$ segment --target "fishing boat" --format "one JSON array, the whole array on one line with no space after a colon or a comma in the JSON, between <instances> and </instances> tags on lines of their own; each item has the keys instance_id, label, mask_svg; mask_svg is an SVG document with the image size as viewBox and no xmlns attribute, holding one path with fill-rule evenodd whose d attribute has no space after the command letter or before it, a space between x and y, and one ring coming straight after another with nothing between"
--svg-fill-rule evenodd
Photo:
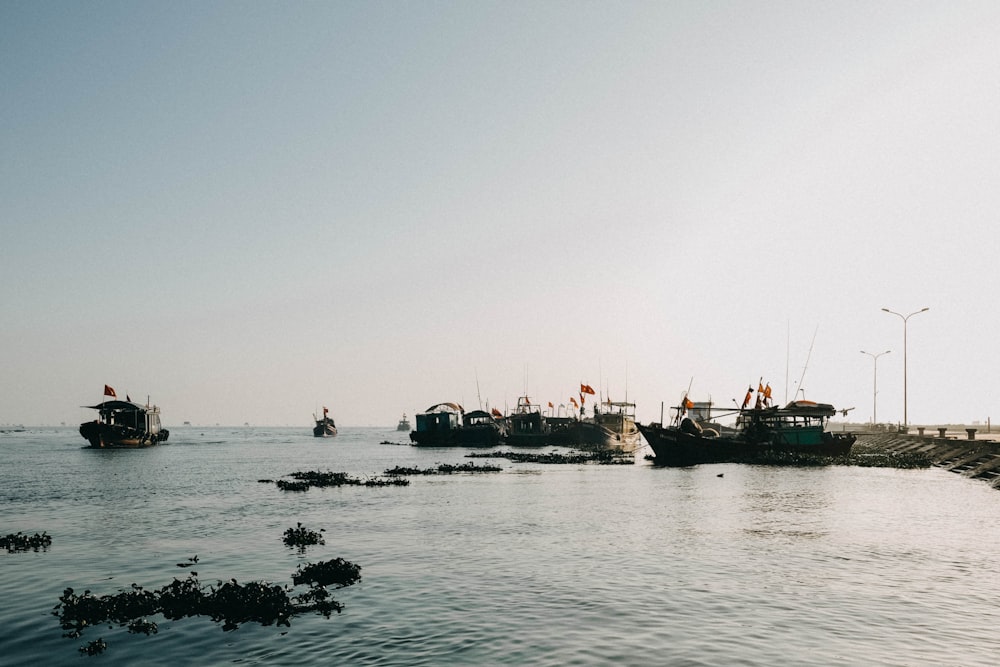
<instances>
[{"instance_id":1,"label":"fishing boat","mask_svg":"<svg viewBox=\"0 0 1000 667\"><path fill-rule=\"evenodd\" d=\"M410 438L413 444L419 446L452 446L457 444L457 432L461 427L461 416L464 411L458 403L444 402L432 406L423 412L416 415L416 428L410 432Z\"/></svg>"},{"instance_id":2,"label":"fishing boat","mask_svg":"<svg viewBox=\"0 0 1000 667\"><path fill-rule=\"evenodd\" d=\"M398 431L411 431L411 425L405 413L404 413L398 423L396 429Z\"/></svg>"},{"instance_id":3,"label":"fishing boat","mask_svg":"<svg viewBox=\"0 0 1000 667\"><path fill-rule=\"evenodd\" d=\"M804 400L793 401L782 407L757 404L753 409L744 407L731 413L736 415L735 428L721 433L713 428L706 428L701 421L688 414L688 410L693 404L685 400L682 405L674 408L675 416L671 424L666 426L659 423L639 424L638 428L654 452L654 464L669 466L687 466L705 463L732 462L751 462L762 458L785 454L809 454L823 456L847 456L857 437L850 433L832 433L827 428L829 418L837 413L833 405Z\"/></svg>"},{"instance_id":4,"label":"fishing boat","mask_svg":"<svg viewBox=\"0 0 1000 667\"><path fill-rule=\"evenodd\" d=\"M143 405L127 400L123 401L115 398L96 405L84 407L98 411L98 418L81 424L78 431L90 444L91 448L137 448L153 446L168 439L169 431L161 426L159 407L152 405ZM106 388L106 396L114 396L113 390L109 395Z\"/></svg>"},{"instance_id":5,"label":"fishing boat","mask_svg":"<svg viewBox=\"0 0 1000 667\"><path fill-rule=\"evenodd\" d=\"M542 413L540 405L533 404L528 396L523 396L518 398L516 409L507 418L508 426L506 436L506 443L515 446L540 446L559 443L554 442L553 429L548 420Z\"/></svg>"},{"instance_id":6,"label":"fishing boat","mask_svg":"<svg viewBox=\"0 0 1000 667\"><path fill-rule=\"evenodd\" d=\"M600 446L625 452L635 451L642 443L642 436L636 424L635 417L635 403L625 402L615 402L608 400L603 404L607 409L595 409L594 422L598 426L601 436Z\"/></svg>"},{"instance_id":7,"label":"fishing boat","mask_svg":"<svg viewBox=\"0 0 1000 667\"><path fill-rule=\"evenodd\" d=\"M411 442L417 446L491 446L499 444L504 441L505 429L502 420L490 413L482 410L477 410L466 413L460 404L449 402L434 405L416 416L416 429L410 432Z\"/></svg>"},{"instance_id":8,"label":"fishing boat","mask_svg":"<svg viewBox=\"0 0 1000 667\"><path fill-rule=\"evenodd\" d=\"M313 433L314 437L332 437L337 435L337 429L333 418L328 416L328 409L323 406L323 417L320 419L314 414L315 425L313 429Z\"/></svg>"}]
</instances>

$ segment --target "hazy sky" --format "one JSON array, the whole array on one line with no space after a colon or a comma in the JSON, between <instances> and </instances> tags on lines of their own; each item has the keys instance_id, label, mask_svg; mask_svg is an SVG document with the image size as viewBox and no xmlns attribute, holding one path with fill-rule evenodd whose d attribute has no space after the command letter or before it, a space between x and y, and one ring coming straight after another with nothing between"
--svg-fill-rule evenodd
<instances>
[{"instance_id":1,"label":"hazy sky","mask_svg":"<svg viewBox=\"0 0 1000 667\"><path fill-rule=\"evenodd\" d=\"M930 307L908 322L908 418L914 424L1000 419L997 362L1000 177L1000 2L881 2L51 2L6 0L0 4L0 423L53 424L91 419L104 385L161 406L165 424L311 425L312 412L326 404L340 425L387 425L443 400L511 407L525 390L538 402L565 403L583 381L615 400L634 400L640 421L659 419L661 401L674 404L691 382L692 397L728 405L763 377L780 401L797 394L848 409L852 421L872 418L874 361L866 352L892 351L878 359L878 419L903 421L903 321L881 307L906 314Z\"/></svg>"}]
</instances>

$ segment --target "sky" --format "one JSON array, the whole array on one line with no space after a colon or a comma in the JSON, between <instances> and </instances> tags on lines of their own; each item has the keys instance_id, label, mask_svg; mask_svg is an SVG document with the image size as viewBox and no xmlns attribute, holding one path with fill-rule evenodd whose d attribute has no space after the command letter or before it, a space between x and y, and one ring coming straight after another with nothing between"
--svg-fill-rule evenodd
<instances>
[{"instance_id":1,"label":"sky","mask_svg":"<svg viewBox=\"0 0 1000 667\"><path fill-rule=\"evenodd\" d=\"M4 0L0 10L0 424L43 425L89 421L107 383L122 397L159 404L165 424L304 426L326 405L340 426L386 426L443 401L508 410L526 392L536 403L566 404L586 382L604 399L634 401L640 422L655 420L684 395L726 406L763 381L780 403L798 396L849 410L847 420L931 425L1000 419L996 345L1000 191L1000 2L679 2L145 2Z\"/></svg>"}]
</instances>

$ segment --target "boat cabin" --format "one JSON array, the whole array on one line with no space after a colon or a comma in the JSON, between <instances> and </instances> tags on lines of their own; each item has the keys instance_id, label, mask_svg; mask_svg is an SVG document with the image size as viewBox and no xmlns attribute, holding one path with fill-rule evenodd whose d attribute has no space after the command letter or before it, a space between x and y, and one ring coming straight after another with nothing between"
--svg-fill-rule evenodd
<instances>
[{"instance_id":1,"label":"boat cabin","mask_svg":"<svg viewBox=\"0 0 1000 667\"><path fill-rule=\"evenodd\" d=\"M98 405L88 407L98 410L99 420L101 424L121 426L150 434L157 434L161 431L160 412L158 406L147 406L127 401L113 400L104 402Z\"/></svg>"}]
</instances>

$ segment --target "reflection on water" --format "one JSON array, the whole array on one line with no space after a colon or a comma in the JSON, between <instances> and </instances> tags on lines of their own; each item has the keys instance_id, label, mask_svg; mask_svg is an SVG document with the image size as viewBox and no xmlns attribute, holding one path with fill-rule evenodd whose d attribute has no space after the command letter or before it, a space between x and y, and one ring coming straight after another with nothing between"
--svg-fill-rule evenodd
<instances>
[{"instance_id":1,"label":"reflection on water","mask_svg":"<svg viewBox=\"0 0 1000 667\"><path fill-rule=\"evenodd\" d=\"M105 658L121 664L527 664L830 665L994 664L998 645L1000 579L996 522L1000 494L985 485L937 470L763 467L727 464L680 469L654 468L640 459L636 466L544 465L494 460L503 473L415 477L406 488L337 487L287 493L261 481L307 470L343 472L363 478L399 465L426 468L443 463L465 463L464 451L381 445L400 439L392 429L343 429L335 439L313 439L309 429L179 427L167 445L139 451L90 451L72 428L0 435L2 533L47 531L54 541L45 553L0 554L0 616L5 665L104 659L77 657L76 647L101 636L110 644ZM161 623L157 636L134 636L119 628L92 628L79 640L64 639L50 611L66 586L112 594L134 583L155 589L187 574L176 565L197 556L199 580L288 583L299 564L342 557L361 566L361 582L333 594L345 607L341 615L294 618L289 629L246 624L228 634L203 617ZM325 545L310 546L303 555L283 544L283 532L299 523L324 531Z\"/></svg>"}]
</instances>

